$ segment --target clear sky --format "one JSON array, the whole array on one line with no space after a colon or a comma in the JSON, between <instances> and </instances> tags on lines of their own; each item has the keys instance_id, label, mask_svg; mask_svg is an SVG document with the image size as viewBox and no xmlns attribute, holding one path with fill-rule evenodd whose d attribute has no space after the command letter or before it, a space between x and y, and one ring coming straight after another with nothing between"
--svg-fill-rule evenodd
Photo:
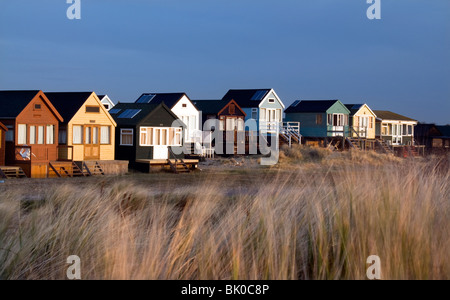
<instances>
[{"instance_id":1,"label":"clear sky","mask_svg":"<svg viewBox=\"0 0 450 300\"><path fill-rule=\"evenodd\" d=\"M221 99L229 88L274 88L287 106L297 99L339 99L346 103L368 103L373 109L394 111L422 121L444 124L450 123L450 0L382 0L382 20L370 20L365 16L368 5L365 0L94 0L81 0L81 20L70 20L66 18L67 0L0 0L0 89L41 89L45 91L95 91L99 94L108 94L115 101L132 102L143 92L186 92L193 99Z\"/></svg>"}]
</instances>

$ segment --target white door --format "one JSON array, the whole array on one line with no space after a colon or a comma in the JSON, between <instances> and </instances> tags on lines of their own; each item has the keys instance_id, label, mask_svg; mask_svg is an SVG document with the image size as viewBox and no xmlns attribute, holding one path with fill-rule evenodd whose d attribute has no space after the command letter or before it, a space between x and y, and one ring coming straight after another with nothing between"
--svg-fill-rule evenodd
<instances>
[{"instance_id":1,"label":"white door","mask_svg":"<svg viewBox=\"0 0 450 300\"><path fill-rule=\"evenodd\" d=\"M394 145L402 145L402 126L399 124L394 124L393 126L392 143Z\"/></svg>"},{"instance_id":2,"label":"white door","mask_svg":"<svg viewBox=\"0 0 450 300\"><path fill-rule=\"evenodd\" d=\"M166 160L169 158L168 152L168 146L154 146L154 150L153 159L157 159Z\"/></svg>"},{"instance_id":3,"label":"white door","mask_svg":"<svg viewBox=\"0 0 450 300\"><path fill-rule=\"evenodd\" d=\"M345 124L344 116L343 114L333 114L333 136L344 136L344 122Z\"/></svg>"},{"instance_id":4,"label":"white door","mask_svg":"<svg viewBox=\"0 0 450 300\"><path fill-rule=\"evenodd\" d=\"M360 137L365 138L367 137L367 130L369 122L369 117L360 117L359 120L359 133Z\"/></svg>"}]
</instances>

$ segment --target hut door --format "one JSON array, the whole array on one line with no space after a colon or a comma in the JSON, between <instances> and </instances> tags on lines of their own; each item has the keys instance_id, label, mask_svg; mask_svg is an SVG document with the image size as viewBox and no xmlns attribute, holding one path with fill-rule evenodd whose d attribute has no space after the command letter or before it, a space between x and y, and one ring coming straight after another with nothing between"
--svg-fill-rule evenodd
<instances>
[{"instance_id":1,"label":"hut door","mask_svg":"<svg viewBox=\"0 0 450 300\"><path fill-rule=\"evenodd\" d=\"M392 144L395 145L402 145L402 126L399 124L395 124L394 123L393 128L392 139L393 137Z\"/></svg>"},{"instance_id":2,"label":"hut door","mask_svg":"<svg viewBox=\"0 0 450 300\"><path fill-rule=\"evenodd\" d=\"M367 138L367 131L369 123L369 117L359 117L359 126L360 130L359 131L360 137L365 138Z\"/></svg>"},{"instance_id":3,"label":"hut door","mask_svg":"<svg viewBox=\"0 0 450 300\"><path fill-rule=\"evenodd\" d=\"M99 160L100 158L100 145L99 143L100 139L99 135L100 131L98 126L90 126L90 125L84 127L85 133L84 155L84 160Z\"/></svg>"},{"instance_id":4,"label":"hut door","mask_svg":"<svg viewBox=\"0 0 450 300\"><path fill-rule=\"evenodd\" d=\"M153 157L156 160L161 159L165 160L169 158L169 151L168 147L169 135L169 129L167 128L158 128L156 129L155 130L155 141Z\"/></svg>"}]
</instances>

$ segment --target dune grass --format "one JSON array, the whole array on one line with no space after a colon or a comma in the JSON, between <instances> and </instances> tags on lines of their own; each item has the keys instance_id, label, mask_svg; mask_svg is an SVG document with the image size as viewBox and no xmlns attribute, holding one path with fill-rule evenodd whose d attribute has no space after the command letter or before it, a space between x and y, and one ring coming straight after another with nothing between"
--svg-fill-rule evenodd
<instances>
[{"instance_id":1,"label":"dune grass","mask_svg":"<svg viewBox=\"0 0 450 300\"><path fill-rule=\"evenodd\" d=\"M450 247L450 174L447 161L418 162L404 161L396 164L388 163L377 165L349 163L337 169L318 162L314 171L306 171L302 169L276 170L259 174L255 172L251 186L243 179L250 175L232 176L208 174L189 184L182 184L189 175L175 176L173 181L150 186L144 181L131 177L88 183L82 186L67 181L49 187L40 194L41 201L23 202L24 192L6 188L0 195L0 279L66 279L66 258L71 255L78 255L82 260L82 279L366 279L366 259L371 255L379 255L382 265L382 279L450 279L450 262L448 254Z\"/></svg>"}]
</instances>

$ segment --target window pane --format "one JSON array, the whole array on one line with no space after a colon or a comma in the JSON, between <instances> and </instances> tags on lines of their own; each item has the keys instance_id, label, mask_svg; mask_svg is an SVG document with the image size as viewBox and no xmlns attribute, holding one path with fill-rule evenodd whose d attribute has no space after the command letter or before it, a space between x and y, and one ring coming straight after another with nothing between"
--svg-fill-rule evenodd
<instances>
[{"instance_id":1,"label":"window pane","mask_svg":"<svg viewBox=\"0 0 450 300\"><path fill-rule=\"evenodd\" d=\"M161 145L161 129L155 129L155 144L156 146Z\"/></svg>"},{"instance_id":2,"label":"window pane","mask_svg":"<svg viewBox=\"0 0 450 300\"><path fill-rule=\"evenodd\" d=\"M149 145L148 144L147 137L147 129L145 128L141 128L140 141L140 145L145 146Z\"/></svg>"},{"instance_id":3,"label":"window pane","mask_svg":"<svg viewBox=\"0 0 450 300\"><path fill-rule=\"evenodd\" d=\"M99 142L98 133L99 135L99 129L98 127L94 127L93 129L92 127L93 133L93 138L92 136L93 141L94 142L92 143L97 145Z\"/></svg>"},{"instance_id":4,"label":"window pane","mask_svg":"<svg viewBox=\"0 0 450 300\"><path fill-rule=\"evenodd\" d=\"M177 145L177 143L175 141L175 128L170 128L169 131L169 141L170 145L175 146L173 145Z\"/></svg>"},{"instance_id":5,"label":"window pane","mask_svg":"<svg viewBox=\"0 0 450 300\"><path fill-rule=\"evenodd\" d=\"M7 133L6 131L5 141L8 142L13 142L15 138L15 133L14 129L10 129L9 127Z\"/></svg>"},{"instance_id":6,"label":"window pane","mask_svg":"<svg viewBox=\"0 0 450 300\"><path fill-rule=\"evenodd\" d=\"M30 144L32 145L36 144L36 127L34 126L30 126Z\"/></svg>"},{"instance_id":7,"label":"window pane","mask_svg":"<svg viewBox=\"0 0 450 300\"><path fill-rule=\"evenodd\" d=\"M121 129L121 133L120 144L123 145L128 146L132 146L133 144L133 130L129 129Z\"/></svg>"},{"instance_id":8,"label":"window pane","mask_svg":"<svg viewBox=\"0 0 450 300\"><path fill-rule=\"evenodd\" d=\"M85 144L91 144L91 129L90 127L86 127L85 130Z\"/></svg>"},{"instance_id":9,"label":"window pane","mask_svg":"<svg viewBox=\"0 0 450 300\"><path fill-rule=\"evenodd\" d=\"M83 136L82 131L83 133L82 126L74 126L73 129L73 144L82 144Z\"/></svg>"},{"instance_id":10,"label":"window pane","mask_svg":"<svg viewBox=\"0 0 450 300\"><path fill-rule=\"evenodd\" d=\"M44 135L45 129L44 131L44 126L39 126L38 129L38 144L44 144Z\"/></svg>"},{"instance_id":11,"label":"window pane","mask_svg":"<svg viewBox=\"0 0 450 300\"><path fill-rule=\"evenodd\" d=\"M97 107L87 106L86 109L86 113L99 113L100 111L100 107L96 106Z\"/></svg>"},{"instance_id":12,"label":"window pane","mask_svg":"<svg viewBox=\"0 0 450 300\"><path fill-rule=\"evenodd\" d=\"M176 130L175 139L175 145L180 146L182 145L181 139L182 135L182 129L178 129Z\"/></svg>"},{"instance_id":13,"label":"window pane","mask_svg":"<svg viewBox=\"0 0 450 300\"><path fill-rule=\"evenodd\" d=\"M253 110L252 108L252 119L255 119L256 120L258 116L258 109L254 108ZM262 114L262 118L264 119L265 114L266 113ZM261 109L262 112L264 109Z\"/></svg>"},{"instance_id":14,"label":"window pane","mask_svg":"<svg viewBox=\"0 0 450 300\"><path fill-rule=\"evenodd\" d=\"M59 130L59 143L62 144L67 144L67 131L65 130Z\"/></svg>"},{"instance_id":15,"label":"window pane","mask_svg":"<svg viewBox=\"0 0 450 300\"><path fill-rule=\"evenodd\" d=\"M165 146L168 145L167 137L168 131L167 129L163 129L161 132L161 141L162 139L161 145Z\"/></svg>"},{"instance_id":16,"label":"window pane","mask_svg":"<svg viewBox=\"0 0 450 300\"><path fill-rule=\"evenodd\" d=\"M54 126L52 125L48 125L47 128L46 136L47 136L46 142L49 146L50 145L54 144Z\"/></svg>"},{"instance_id":17,"label":"window pane","mask_svg":"<svg viewBox=\"0 0 450 300\"><path fill-rule=\"evenodd\" d=\"M18 144L23 145L25 145L27 142L27 129L26 125L20 124L18 126Z\"/></svg>"},{"instance_id":18,"label":"window pane","mask_svg":"<svg viewBox=\"0 0 450 300\"><path fill-rule=\"evenodd\" d=\"M261 109L261 120L266 120L266 109L262 108ZM256 113L256 111L252 111L252 116L254 112L255 115L256 116L251 118L255 119L257 118Z\"/></svg>"},{"instance_id":19,"label":"window pane","mask_svg":"<svg viewBox=\"0 0 450 300\"><path fill-rule=\"evenodd\" d=\"M109 145L110 143L110 126L102 126L101 129L100 136L101 144L105 145Z\"/></svg>"},{"instance_id":20,"label":"window pane","mask_svg":"<svg viewBox=\"0 0 450 300\"><path fill-rule=\"evenodd\" d=\"M148 128L147 131L148 144L151 146L153 146L154 143L153 138L153 130L155 129L151 128Z\"/></svg>"},{"instance_id":21,"label":"window pane","mask_svg":"<svg viewBox=\"0 0 450 300\"><path fill-rule=\"evenodd\" d=\"M244 131L244 121L243 119L239 119L238 122L238 131Z\"/></svg>"}]
</instances>

